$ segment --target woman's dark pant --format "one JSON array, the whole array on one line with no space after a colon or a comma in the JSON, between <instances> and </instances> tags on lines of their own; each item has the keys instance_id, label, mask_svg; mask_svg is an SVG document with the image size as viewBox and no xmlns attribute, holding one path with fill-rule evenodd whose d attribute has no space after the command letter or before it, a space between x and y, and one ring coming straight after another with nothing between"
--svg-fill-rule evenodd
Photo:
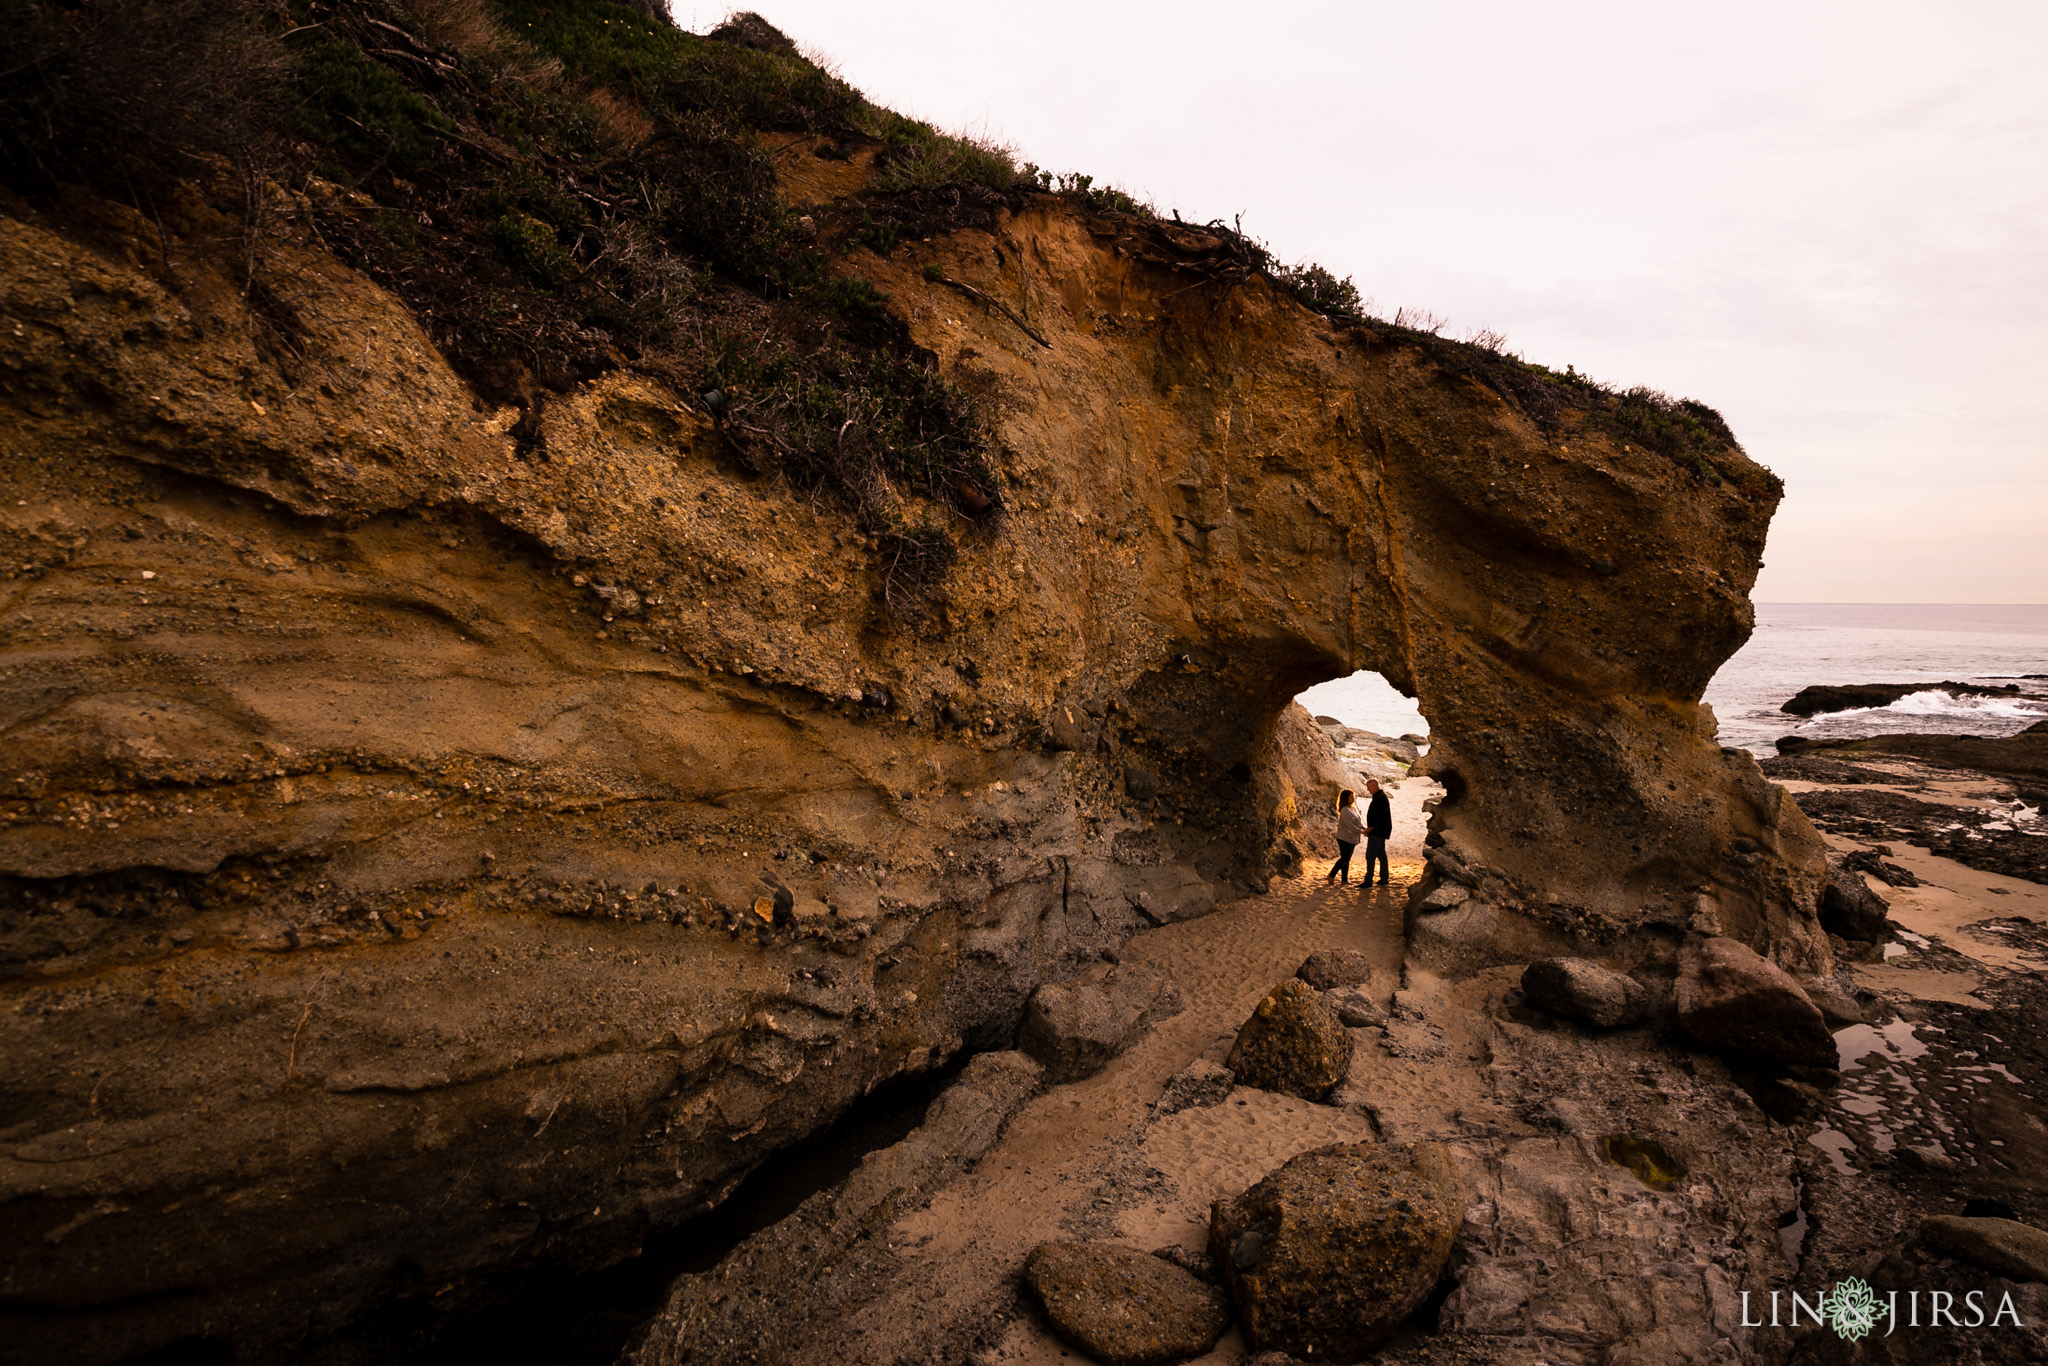
<instances>
[{"instance_id":1,"label":"woman's dark pant","mask_svg":"<svg viewBox=\"0 0 2048 1366\"><path fill-rule=\"evenodd\" d=\"M1348 880L1350 861L1357 844L1338 841L1339 857L1327 878Z\"/></svg>"},{"instance_id":2,"label":"woman's dark pant","mask_svg":"<svg viewBox=\"0 0 2048 1366\"><path fill-rule=\"evenodd\" d=\"M1379 869L1379 878L1382 883L1388 882L1390 877L1389 867L1386 849L1386 837L1378 835L1368 835L1366 843L1366 860L1361 880L1362 885L1372 882L1375 862ZM1348 865L1348 849L1346 860Z\"/></svg>"}]
</instances>

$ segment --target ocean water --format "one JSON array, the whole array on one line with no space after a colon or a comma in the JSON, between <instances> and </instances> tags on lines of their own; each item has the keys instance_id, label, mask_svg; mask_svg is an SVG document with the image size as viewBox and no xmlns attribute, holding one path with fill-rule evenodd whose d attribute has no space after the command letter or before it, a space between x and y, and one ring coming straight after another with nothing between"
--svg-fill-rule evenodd
<instances>
[{"instance_id":1,"label":"ocean water","mask_svg":"<svg viewBox=\"0 0 2048 1366\"><path fill-rule=\"evenodd\" d=\"M1905 732L2010 735L2048 716L2048 677L2024 678L2048 673L2048 605L1758 604L1753 638L1716 674L1705 694L1719 721L1721 742L1767 756L1780 735L1834 738ZM1427 733L1429 726L1416 706L1375 673L1361 673L1310 688L1297 699L1312 712L1382 734ZM1808 684L1944 682L2018 683L2023 693L2017 698L1958 698L1932 691L1910 694L1887 707L1827 714L1804 720L1779 711L1783 703Z\"/></svg>"},{"instance_id":2,"label":"ocean water","mask_svg":"<svg viewBox=\"0 0 2048 1366\"><path fill-rule=\"evenodd\" d=\"M2048 675L2048 605L1758 604L1753 638L1725 664L1709 685L1704 700L1715 708L1722 743L1768 756L1777 737L1842 738L1905 732L2005 736L2048 717L2048 677L2024 678L2027 674ZM1823 714L1803 721L1779 710L1782 703L1809 684L1944 682L2018 683L2023 694L2016 698L1955 697L1934 691L1911 694L1886 707Z\"/></svg>"}]
</instances>

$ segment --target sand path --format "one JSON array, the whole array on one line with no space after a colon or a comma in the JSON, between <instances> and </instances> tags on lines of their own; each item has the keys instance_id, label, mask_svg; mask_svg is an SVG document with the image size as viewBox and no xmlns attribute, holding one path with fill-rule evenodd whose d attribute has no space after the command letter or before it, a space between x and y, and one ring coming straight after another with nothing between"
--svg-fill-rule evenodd
<instances>
[{"instance_id":1,"label":"sand path","mask_svg":"<svg viewBox=\"0 0 2048 1366\"><path fill-rule=\"evenodd\" d=\"M1166 968L1180 985L1186 1006L1095 1077L1049 1088L1014 1119L1000 1144L971 1172L891 1229L901 1271L829 1334L849 1362L892 1361L934 1341L959 1341L963 1327L986 1320L992 1301L1004 1302L1029 1249L1046 1240L1075 1237L1118 1238L1142 1248L1203 1244L1210 1200L1238 1192L1297 1153L1327 1143L1370 1138L1377 1132L1370 1107L1355 1103L1321 1105L1242 1087L1223 1103L1147 1122L1167 1079L1200 1056L1221 1060L1234 1033L1262 996L1319 948L1355 948L1370 954L1376 971L1366 989L1385 1005L1400 984L1406 891L1422 873L1424 801L1441 793L1434 783L1410 779L1391 792L1397 828L1389 845L1392 885L1370 890L1327 883L1330 858L1312 858L1300 877L1275 880L1267 895L1241 899L1203 918L1144 932L1127 943L1123 960ZM1016 1318L983 1355L988 1361L1057 1363L1071 1352L1029 1315ZM1203 1362L1238 1360L1243 1346L1234 1329Z\"/></svg>"}]
</instances>

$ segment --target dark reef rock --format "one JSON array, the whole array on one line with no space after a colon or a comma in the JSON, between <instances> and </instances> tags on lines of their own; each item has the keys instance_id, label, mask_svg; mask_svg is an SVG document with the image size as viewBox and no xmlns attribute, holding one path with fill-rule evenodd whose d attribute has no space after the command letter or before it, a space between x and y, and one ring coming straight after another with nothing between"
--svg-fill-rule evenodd
<instances>
[{"instance_id":1,"label":"dark reef rock","mask_svg":"<svg viewBox=\"0 0 2048 1366\"><path fill-rule=\"evenodd\" d=\"M1882 707L1917 692L1942 691L1954 696L2004 696L2020 692L2017 684L1988 686L1952 681L1903 684L1809 685L1782 705L1781 712L1803 717L1855 709Z\"/></svg>"},{"instance_id":2,"label":"dark reef rock","mask_svg":"<svg viewBox=\"0 0 2048 1366\"><path fill-rule=\"evenodd\" d=\"M1831 933L1846 939L1871 942L1883 939L1889 930L1888 903L1868 888L1859 869L1847 866L1846 861L1831 860L1827 884L1823 890L1820 909L1822 925Z\"/></svg>"}]
</instances>

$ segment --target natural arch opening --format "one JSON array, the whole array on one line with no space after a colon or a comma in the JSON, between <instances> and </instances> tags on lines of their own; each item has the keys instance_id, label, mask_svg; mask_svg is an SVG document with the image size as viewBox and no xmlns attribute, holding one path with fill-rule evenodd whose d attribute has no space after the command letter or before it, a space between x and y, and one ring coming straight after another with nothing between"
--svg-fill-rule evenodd
<instances>
[{"instance_id":1,"label":"natural arch opening","mask_svg":"<svg viewBox=\"0 0 2048 1366\"><path fill-rule=\"evenodd\" d=\"M1303 758L1292 777L1310 847L1303 850L1306 872L1327 873L1337 858L1337 804L1342 790L1350 789L1359 803L1367 802L1367 781L1378 781L1388 797L1393 830L1386 843L1391 885L1405 887L1421 876L1426 858L1429 818L1446 794L1438 782L1415 771L1430 749L1430 727L1416 700L1401 693L1382 674L1361 671L1307 688L1295 698L1307 721ZM1360 845L1349 872L1363 877L1365 848Z\"/></svg>"}]
</instances>

